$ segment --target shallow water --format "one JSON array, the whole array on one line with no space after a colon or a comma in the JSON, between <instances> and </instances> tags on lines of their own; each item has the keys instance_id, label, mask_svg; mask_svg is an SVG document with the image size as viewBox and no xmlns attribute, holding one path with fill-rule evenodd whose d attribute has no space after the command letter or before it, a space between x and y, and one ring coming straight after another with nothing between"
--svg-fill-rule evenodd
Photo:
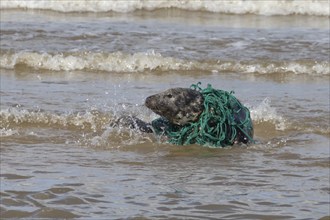
<instances>
[{"instance_id":1,"label":"shallow water","mask_svg":"<svg viewBox=\"0 0 330 220\"><path fill-rule=\"evenodd\" d=\"M63 13L43 11L2 10L1 15L1 110L0 114L1 130L1 217L106 219L111 218L188 219L319 219L330 215L329 134L329 19L324 16L290 16L230 15L174 10L140 11L125 14L103 13ZM198 146L174 146L151 134L146 134L121 126L111 126L120 115L134 115L148 122L158 117L143 106L144 99L149 95L173 87L186 87L201 81L204 88L210 82L213 87L234 92L237 97L250 108L255 127L256 144L215 149ZM190 13L195 13L196 18L191 18Z\"/></svg>"}]
</instances>

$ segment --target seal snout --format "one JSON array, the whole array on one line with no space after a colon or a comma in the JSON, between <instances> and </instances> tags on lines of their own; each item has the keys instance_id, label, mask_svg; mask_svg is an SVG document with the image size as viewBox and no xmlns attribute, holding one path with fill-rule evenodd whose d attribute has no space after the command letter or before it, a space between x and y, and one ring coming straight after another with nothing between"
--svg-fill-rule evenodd
<instances>
[{"instance_id":1,"label":"seal snout","mask_svg":"<svg viewBox=\"0 0 330 220\"><path fill-rule=\"evenodd\" d=\"M150 110L151 109L155 108L156 105L155 104L154 97L152 96L150 96L146 98L145 102L146 108L147 106Z\"/></svg>"}]
</instances>

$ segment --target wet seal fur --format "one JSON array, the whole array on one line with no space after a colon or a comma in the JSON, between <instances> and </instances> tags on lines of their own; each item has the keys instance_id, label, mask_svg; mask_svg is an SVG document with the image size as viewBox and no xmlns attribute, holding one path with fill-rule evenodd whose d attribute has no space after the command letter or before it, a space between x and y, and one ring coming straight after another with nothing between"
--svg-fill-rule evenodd
<instances>
[{"instance_id":1,"label":"wet seal fur","mask_svg":"<svg viewBox=\"0 0 330 220\"><path fill-rule=\"evenodd\" d=\"M191 122L195 122L199 120L199 117L204 110L204 99L202 94L198 91L194 89L186 88L172 88L160 93L147 97L145 101L145 106L147 107L157 114L161 116L160 120L157 120L157 124L153 123L148 123L141 120L135 117L126 117L124 121L128 125L132 128L136 128L143 132L151 133L155 130L161 130L165 131L169 126L175 126L179 128ZM252 130L246 131L242 131L238 130L234 143L248 143L249 141L249 137L253 137L253 127ZM232 115L236 121L244 120L245 116L244 111L236 111L240 113ZM235 110L239 109L239 105L235 105L231 107ZM225 135L231 135L230 133ZM246 135L246 134L250 136L248 137Z\"/></svg>"},{"instance_id":2,"label":"wet seal fur","mask_svg":"<svg viewBox=\"0 0 330 220\"><path fill-rule=\"evenodd\" d=\"M184 88L172 88L174 89L169 89L161 93L157 94L147 97L145 103L146 107L147 107L157 114L167 119L171 123L178 125L184 125L190 122L197 121L204 108L203 104L204 100L202 94L196 90Z\"/></svg>"}]
</instances>

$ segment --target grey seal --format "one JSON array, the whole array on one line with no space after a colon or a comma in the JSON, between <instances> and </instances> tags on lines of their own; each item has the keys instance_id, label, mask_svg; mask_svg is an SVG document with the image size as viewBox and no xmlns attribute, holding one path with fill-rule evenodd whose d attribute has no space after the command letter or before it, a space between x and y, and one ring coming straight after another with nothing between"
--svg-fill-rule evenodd
<instances>
[{"instance_id":1,"label":"grey seal","mask_svg":"<svg viewBox=\"0 0 330 220\"><path fill-rule=\"evenodd\" d=\"M138 129L143 132L152 133L155 129L159 131L165 131L170 126L175 126L179 128L191 122L195 122L199 120L199 117L204 110L204 99L202 93L194 89L186 88L172 88L162 92L150 96L145 99L145 106L150 109L155 113L161 116L161 118L157 120L157 123L151 123L145 122L135 117L125 117L124 121L129 127ZM253 136L253 128L251 123L251 128L238 129L234 143L248 143ZM235 122L238 122L246 120L246 114L247 108L241 108L242 104L238 101L230 106L234 112L233 117ZM217 126L211 122L210 126ZM229 128L228 132L232 132ZM229 133L225 135L232 135Z\"/></svg>"}]
</instances>

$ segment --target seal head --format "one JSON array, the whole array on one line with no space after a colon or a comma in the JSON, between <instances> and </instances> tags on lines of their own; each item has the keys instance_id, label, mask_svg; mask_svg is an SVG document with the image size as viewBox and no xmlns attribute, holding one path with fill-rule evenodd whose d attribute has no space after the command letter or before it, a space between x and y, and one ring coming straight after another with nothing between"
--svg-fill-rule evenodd
<instances>
[{"instance_id":1,"label":"seal head","mask_svg":"<svg viewBox=\"0 0 330 220\"><path fill-rule=\"evenodd\" d=\"M177 125L184 125L190 122L198 121L200 114L203 112L204 108L203 102L205 102L201 93L193 89L183 88L172 88L160 93L147 97L145 104L147 107L157 114L158 114L166 119L170 122Z\"/></svg>"}]
</instances>

